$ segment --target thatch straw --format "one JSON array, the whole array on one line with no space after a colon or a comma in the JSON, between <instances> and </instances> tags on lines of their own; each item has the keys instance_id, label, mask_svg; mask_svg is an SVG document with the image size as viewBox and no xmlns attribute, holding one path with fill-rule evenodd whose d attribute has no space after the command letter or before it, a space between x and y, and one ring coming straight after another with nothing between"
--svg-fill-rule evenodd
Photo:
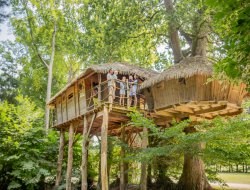
<instances>
[{"instance_id":1,"label":"thatch straw","mask_svg":"<svg viewBox=\"0 0 250 190\"><path fill-rule=\"evenodd\" d=\"M134 75L134 74L138 75L139 78L147 79L156 75L157 73L158 72L148 69L142 68L138 66L134 65L124 62L117 62L113 63L110 63L93 65L88 68L78 76L69 83L55 95L51 98L48 104L52 103L55 99L57 97L65 91L70 87L78 80L86 76L92 72L100 73L104 74L108 73L109 69L111 69L119 71L120 74L127 75Z\"/></svg>"},{"instance_id":2,"label":"thatch straw","mask_svg":"<svg viewBox=\"0 0 250 190\"><path fill-rule=\"evenodd\" d=\"M172 66L161 73L143 82L140 88L141 89L147 88L156 84L164 80L165 81L173 79L183 78L187 78L197 74L205 75L209 76L212 75L213 70L212 65L206 58L200 56L196 56L194 57L189 57L184 59L179 63L175 65Z\"/></svg>"}]
</instances>

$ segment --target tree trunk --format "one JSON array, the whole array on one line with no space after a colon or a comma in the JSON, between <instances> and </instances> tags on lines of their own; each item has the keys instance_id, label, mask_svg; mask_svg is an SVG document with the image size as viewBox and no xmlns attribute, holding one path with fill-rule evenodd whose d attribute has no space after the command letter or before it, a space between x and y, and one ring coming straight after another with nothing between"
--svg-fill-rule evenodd
<instances>
[{"instance_id":1,"label":"tree trunk","mask_svg":"<svg viewBox=\"0 0 250 190\"><path fill-rule=\"evenodd\" d=\"M59 186L61 182L62 167L63 161L64 149L65 139L65 135L64 131L60 131L60 139L59 152L57 166L57 173L56 177L55 188Z\"/></svg>"},{"instance_id":2,"label":"tree trunk","mask_svg":"<svg viewBox=\"0 0 250 190\"><path fill-rule=\"evenodd\" d=\"M83 190L87 190L88 185L87 180L87 164L88 160L87 147L88 135L87 137L88 129L88 125L86 115L84 116L83 125L83 134L82 151L82 182L81 189Z\"/></svg>"},{"instance_id":3,"label":"tree trunk","mask_svg":"<svg viewBox=\"0 0 250 190\"><path fill-rule=\"evenodd\" d=\"M146 190L147 188L147 164L142 162L141 165L141 173L140 186L140 190ZM146 148L148 143L147 134L147 129L145 126L143 129L142 147L142 148Z\"/></svg>"},{"instance_id":4,"label":"tree trunk","mask_svg":"<svg viewBox=\"0 0 250 190\"><path fill-rule=\"evenodd\" d=\"M191 153L185 153L184 156L184 162L183 171L179 181L177 187L178 190L209 190L213 189L210 185L206 176L205 171L204 164L200 157L196 155L192 155ZM199 147L201 147L201 144L199 144Z\"/></svg>"},{"instance_id":5,"label":"tree trunk","mask_svg":"<svg viewBox=\"0 0 250 190\"><path fill-rule=\"evenodd\" d=\"M54 30L52 36L52 50L51 55L50 62L48 66L48 75L47 88L46 101L45 118L45 129L47 134L49 127L49 116L50 112L49 108L47 104L49 101L51 97L51 93L53 73L54 56L55 54L55 45L56 33L57 25L56 27L56 22L54 22Z\"/></svg>"},{"instance_id":6,"label":"tree trunk","mask_svg":"<svg viewBox=\"0 0 250 190\"><path fill-rule=\"evenodd\" d=\"M107 164L107 144L108 126L108 109L105 105L104 107L103 120L101 131L101 176L102 190L108 190L108 181Z\"/></svg>"},{"instance_id":7,"label":"tree trunk","mask_svg":"<svg viewBox=\"0 0 250 190\"><path fill-rule=\"evenodd\" d=\"M73 148L74 132L74 128L73 124L70 124L69 131L69 136L68 153L68 160L67 165L66 182L66 190L71 190L72 188L71 180L72 174L73 158Z\"/></svg>"},{"instance_id":8,"label":"tree trunk","mask_svg":"<svg viewBox=\"0 0 250 190\"><path fill-rule=\"evenodd\" d=\"M183 57L180 44L179 36L178 34L177 23L175 23L174 19L171 19L169 22L169 36L170 42L174 57L174 63L179 63L182 59ZM164 0L164 5L165 3L166 10L169 16L170 17L172 18L174 14L174 9L173 5L172 0Z\"/></svg>"},{"instance_id":9,"label":"tree trunk","mask_svg":"<svg viewBox=\"0 0 250 190\"><path fill-rule=\"evenodd\" d=\"M196 55L202 56L206 56L207 50L207 42L209 29L208 24L208 22L204 17L205 8L204 7L199 10L198 11L198 16L194 19L193 26L193 33L192 52L192 56L198 56Z\"/></svg>"}]
</instances>

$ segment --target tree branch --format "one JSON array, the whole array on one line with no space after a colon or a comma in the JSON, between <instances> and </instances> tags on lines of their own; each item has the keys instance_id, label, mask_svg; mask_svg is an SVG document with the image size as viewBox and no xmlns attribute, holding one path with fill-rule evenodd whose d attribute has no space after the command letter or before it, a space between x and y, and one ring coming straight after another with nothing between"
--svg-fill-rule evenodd
<instances>
[{"instance_id":1,"label":"tree branch","mask_svg":"<svg viewBox=\"0 0 250 190\"><path fill-rule=\"evenodd\" d=\"M28 11L26 3L25 5L25 9L27 17L28 24L29 28L29 32L32 40L32 44L34 47L38 57L41 61L46 67L48 70L49 68L49 67L45 60L44 60L39 52L37 45L34 43L34 39L32 27L29 14Z\"/></svg>"}]
</instances>

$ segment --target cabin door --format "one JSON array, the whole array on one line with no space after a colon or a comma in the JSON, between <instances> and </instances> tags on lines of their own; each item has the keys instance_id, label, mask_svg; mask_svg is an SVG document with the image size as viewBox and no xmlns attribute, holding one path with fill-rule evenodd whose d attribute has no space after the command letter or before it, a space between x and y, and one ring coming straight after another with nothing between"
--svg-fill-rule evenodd
<instances>
[{"instance_id":1,"label":"cabin door","mask_svg":"<svg viewBox=\"0 0 250 190\"><path fill-rule=\"evenodd\" d=\"M86 113L87 108L86 107L86 94L85 87L85 83L84 79L81 79L78 84L79 100L79 107L80 113L81 115Z\"/></svg>"},{"instance_id":2,"label":"cabin door","mask_svg":"<svg viewBox=\"0 0 250 190\"><path fill-rule=\"evenodd\" d=\"M57 119L56 123L57 125L62 123L62 111L61 107L62 109L62 104L61 97L58 97L56 100L56 113Z\"/></svg>"},{"instance_id":3,"label":"cabin door","mask_svg":"<svg viewBox=\"0 0 250 190\"><path fill-rule=\"evenodd\" d=\"M76 116L75 109L76 111L75 106L75 102L74 91L74 87L72 87L68 89L67 92L67 106L68 116L68 120L72 119Z\"/></svg>"},{"instance_id":4,"label":"cabin door","mask_svg":"<svg viewBox=\"0 0 250 190\"><path fill-rule=\"evenodd\" d=\"M64 95L63 93L62 98L62 118L63 122L66 122L67 120L67 111L66 98L67 98L65 93Z\"/></svg>"}]
</instances>

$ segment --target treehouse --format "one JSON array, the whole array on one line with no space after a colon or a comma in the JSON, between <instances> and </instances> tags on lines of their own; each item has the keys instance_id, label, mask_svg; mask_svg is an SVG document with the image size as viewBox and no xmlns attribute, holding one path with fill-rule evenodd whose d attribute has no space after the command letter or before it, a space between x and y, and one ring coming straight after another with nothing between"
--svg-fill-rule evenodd
<instances>
[{"instance_id":1,"label":"treehouse","mask_svg":"<svg viewBox=\"0 0 250 190\"><path fill-rule=\"evenodd\" d=\"M130 75L137 75L138 77L139 85L145 80L155 75L155 71L145 69L126 63L114 63L110 64L94 65L88 68L88 69L66 86L53 97L51 99L48 104L53 110L53 123L55 128L59 129L68 127L71 122L78 126L78 132L81 132L83 126L81 121L84 116L94 114L95 118L93 120L91 133L95 134L101 131L100 124L102 121L102 114L100 111L103 107L104 104L110 104L112 100L112 111L110 112L109 125L109 130L110 134L115 134L115 127L120 127L121 123L127 120L126 114L129 103L129 88L128 80L125 82L126 88L125 106L119 106L119 85L123 76L125 76L127 80ZM110 94L108 87L107 74L110 69L118 71L117 80L113 81L116 85L116 89L114 93L114 99L110 100ZM138 102L137 106L141 109L144 109L144 99L137 93ZM92 119L88 117L88 121Z\"/></svg>"},{"instance_id":2,"label":"treehouse","mask_svg":"<svg viewBox=\"0 0 250 190\"><path fill-rule=\"evenodd\" d=\"M211 79L213 72L212 64L208 62L208 60L199 56L186 58L178 64L174 65L157 75L144 82L141 86L141 91L145 96L151 116L156 119L158 125L164 125L171 121L174 118L178 120L189 118L193 120L199 121L203 119L212 119L217 116L231 116L236 115L242 112L241 104L243 99L247 94L246 85L244 84L235 85L228 82Z\"/></svg>"},{"instance_id":3,"label":"treehouse","mask_svg":"<svg viewBox=\"0 0 250 190\"><path fill-rule=\"evenodd\" d=\"M163 127L168 126L173 119L180 121L186 119L190 119L194 121L200 121L206 119L211 119L217 116L222 116L224 117L236 115L242 112L241 104L243 99L247 95L246 88L244 84L235 85L228 82L223 82L210 79L213 73L212 65L205 58L197 57L184 58L184 60L161 73L157 73L151 70L141 68L137 66L126 63L117 63L97 65L91 66L54 96L48 103L53 111L54 119L54 128L60 131L60 142L57 173L56 180L56 186L60 185L62 170L62 163L65 140L65 131L68 131L68 157L66 179L66 189L71 190L71 181L73 161L73 153L74 135L81 132L83 136L82 153L82 164L81 168L82 176L82 190L87 190L87 164L88 138L92 135L101 136L101 184L103 190L108 190L107 153L107 139L108 135L116 136L126 143L130 146L145 148L147 145L146 135L141 135L141 132L147 133L147 129L143 127L139 129L129 125L129 119L127 115L130 111L131 106L135 107L147 117L153 118L158 126ZM133 98L129 97L131 84L128 80L129 76L135 74L138 76L139 89ZM123 161L120 170L120 189L124 190L126 185L125 168ZM107 78L107 74L111 68L118 71L117 79L110 80L115 87L110 88ZM121 82L126 86L125 103L121 105L119 101L119 91L121 87ZM121 154L124 158L125 151L122 148ZM120 81L124 75L126 77L125 81Z\"/></svg>"}]
</instances>

